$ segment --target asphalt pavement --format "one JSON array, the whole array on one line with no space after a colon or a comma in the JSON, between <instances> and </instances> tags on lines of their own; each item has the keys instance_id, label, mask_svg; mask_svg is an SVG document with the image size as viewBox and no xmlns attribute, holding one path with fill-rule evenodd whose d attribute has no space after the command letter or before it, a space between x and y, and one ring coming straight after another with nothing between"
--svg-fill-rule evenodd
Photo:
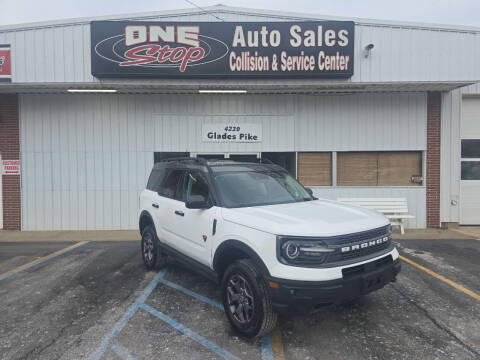
<instances>
[{"instance_id":1,"label":"asphalt pavement","mask_svg":"<svg viewBox=\"0 0 480 360\"><path fill-rule=\"evenodd\" d=\"M274 335L254 341L245 340L232 331L220 305L220 293L217 285L175 264L171 264L162 272L148 272L143 268L139 241L80 242L0 242L0 359L215 359L219 358L236 359L476 359L480 358L480 301L446 282L404 261L398 281L353 303L326 307L309 316L281 317ZM480 294L480 241L473 239L398 239L398 245L402 256L476 294Z\"/></svg>"}]
</instances>

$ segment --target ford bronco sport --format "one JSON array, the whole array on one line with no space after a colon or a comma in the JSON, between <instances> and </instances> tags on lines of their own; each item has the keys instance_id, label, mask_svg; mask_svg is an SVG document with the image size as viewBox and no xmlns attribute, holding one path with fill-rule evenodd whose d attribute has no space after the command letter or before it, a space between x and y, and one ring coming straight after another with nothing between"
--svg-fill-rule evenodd
<instances>
[{"instance_id":1,"label":"ford bronco sport","mask_svg":"<svg viewBox=\"0 0 480 360\"><path fill-rule=\"evenodd\" d=\"M166 265L169 256L221 284L222 300L227 317L234 329L248 337L262 336L275 328L277 313L313 310L323 305L347 301L380 288L392 281L400 271L398 253L391 240L391 230L388 220L379 213L363 208L313 197L311 189L304 187L282 168L271 163L253 163L191 158L178 158L165 160L155 164L151 172L146 189L140 195L139 225L143 260L147 269L157 269Z\"/></svg>"}]
</instances>

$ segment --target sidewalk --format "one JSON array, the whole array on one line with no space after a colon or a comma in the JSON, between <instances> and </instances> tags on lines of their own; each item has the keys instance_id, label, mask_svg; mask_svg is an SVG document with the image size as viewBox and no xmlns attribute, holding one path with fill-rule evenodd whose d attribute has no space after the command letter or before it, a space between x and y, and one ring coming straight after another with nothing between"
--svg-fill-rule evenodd
<instances>
[{"instance_id":1,"label":"sidewalk","mask_svg":"<svg viewBox=\"0 0 480 360\"><path fill-rule=\"evenodd\" d=\"M480 226L460 226L451 229L454 231L470 237L476 238L476 239L480 240Z\"/></svg>"},{"instance_id":2,"label":"sidewalk","mask_svg":"<svg viewBox=\"0 0 480 360\"><path fill-rule=\"evenodd\" d=\"M88 241L140 241L140 235L138 230L125 230L81 231L14 231L0 230L0 242L61 242L70 241L74 242L87 240ZM395 230L393 235L393 239L463 239L480 238L480 227L470 227L466 228L462 227L461 228L444 230L440 229L406 229L404 236Z\"/></svg>"},{"instance_id":3,"label":"sidewalk","mask_svg":"<svg viewBox=\"0 0 480 360\"><path fill-rule=\"evenodd\" d=\"M70 241L74 242L87 240L88 241L140 241L140 235L138 230L120 230L86 231L18 231L0 230L0 242L61 242Z\"/></svg>"},{"instance_id":4,"label":"sidewalk","mask_svg":"<svg viewBox=\"0 0 480 360\"><path fill-rule=\"evenodd\" d=\"M453 239L469 239L476 238L480 237L480 236L475 237L474 235L463 232L459 229L439 229L429 228L427 229L405 229L405 233L406 234L402 235L395 229L392 237L395 239Z\"/></svg>"}]
</instances>

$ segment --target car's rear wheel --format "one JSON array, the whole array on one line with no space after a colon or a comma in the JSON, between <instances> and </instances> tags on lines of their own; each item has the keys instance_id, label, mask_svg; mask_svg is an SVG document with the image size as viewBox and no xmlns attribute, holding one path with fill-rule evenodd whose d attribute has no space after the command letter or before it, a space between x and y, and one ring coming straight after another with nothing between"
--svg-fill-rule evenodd
<instances>
[{"instance_id":1,"label":"car's rear wheel","mask_svg":"<svg viewBox=\"0 0 480 360\"><path fill-rule=\"evenodd\" d=\"M242 259L236 261L228 267L224 274L222 282L222 291L223 303L226 314L233 328L246 337L260 337L272 331L276 325L277 315L273 310L265 280L261 277L255 264L250 259Z\"/></svg>"},{"instance_id":2,"label":"car's rear wheel","mask_svg":"<svg viewBox=\"0 0 480 360\"><path fill-rule=\"evenodd\" d=\"M141 248L142 252L142 256L145 267L149 270L157 270L167 265L167 259L166 255L162 254L160 248L158 239L153 225L148 225L144 230L142 234Z\"/></svg>"}]
</instances>

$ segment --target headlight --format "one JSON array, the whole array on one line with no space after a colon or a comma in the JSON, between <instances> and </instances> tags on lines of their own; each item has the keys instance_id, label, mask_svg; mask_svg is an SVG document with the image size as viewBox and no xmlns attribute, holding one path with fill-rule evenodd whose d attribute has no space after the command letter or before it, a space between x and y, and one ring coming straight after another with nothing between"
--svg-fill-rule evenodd
<instances>
[{"instance_id":1,"label":"headlight","mask_svg":"<svg viewBox=\"0 0 480 360\"><path fill-rule=\"evenodd\" d=\"M334 249L330 248L320 240L314 241L306 239L282 236L277 236L277 256L280 262L287 264L301 266L317 265L323 262L327 258L328 254L334 251Z\"/></svg>"}]
</instances>

